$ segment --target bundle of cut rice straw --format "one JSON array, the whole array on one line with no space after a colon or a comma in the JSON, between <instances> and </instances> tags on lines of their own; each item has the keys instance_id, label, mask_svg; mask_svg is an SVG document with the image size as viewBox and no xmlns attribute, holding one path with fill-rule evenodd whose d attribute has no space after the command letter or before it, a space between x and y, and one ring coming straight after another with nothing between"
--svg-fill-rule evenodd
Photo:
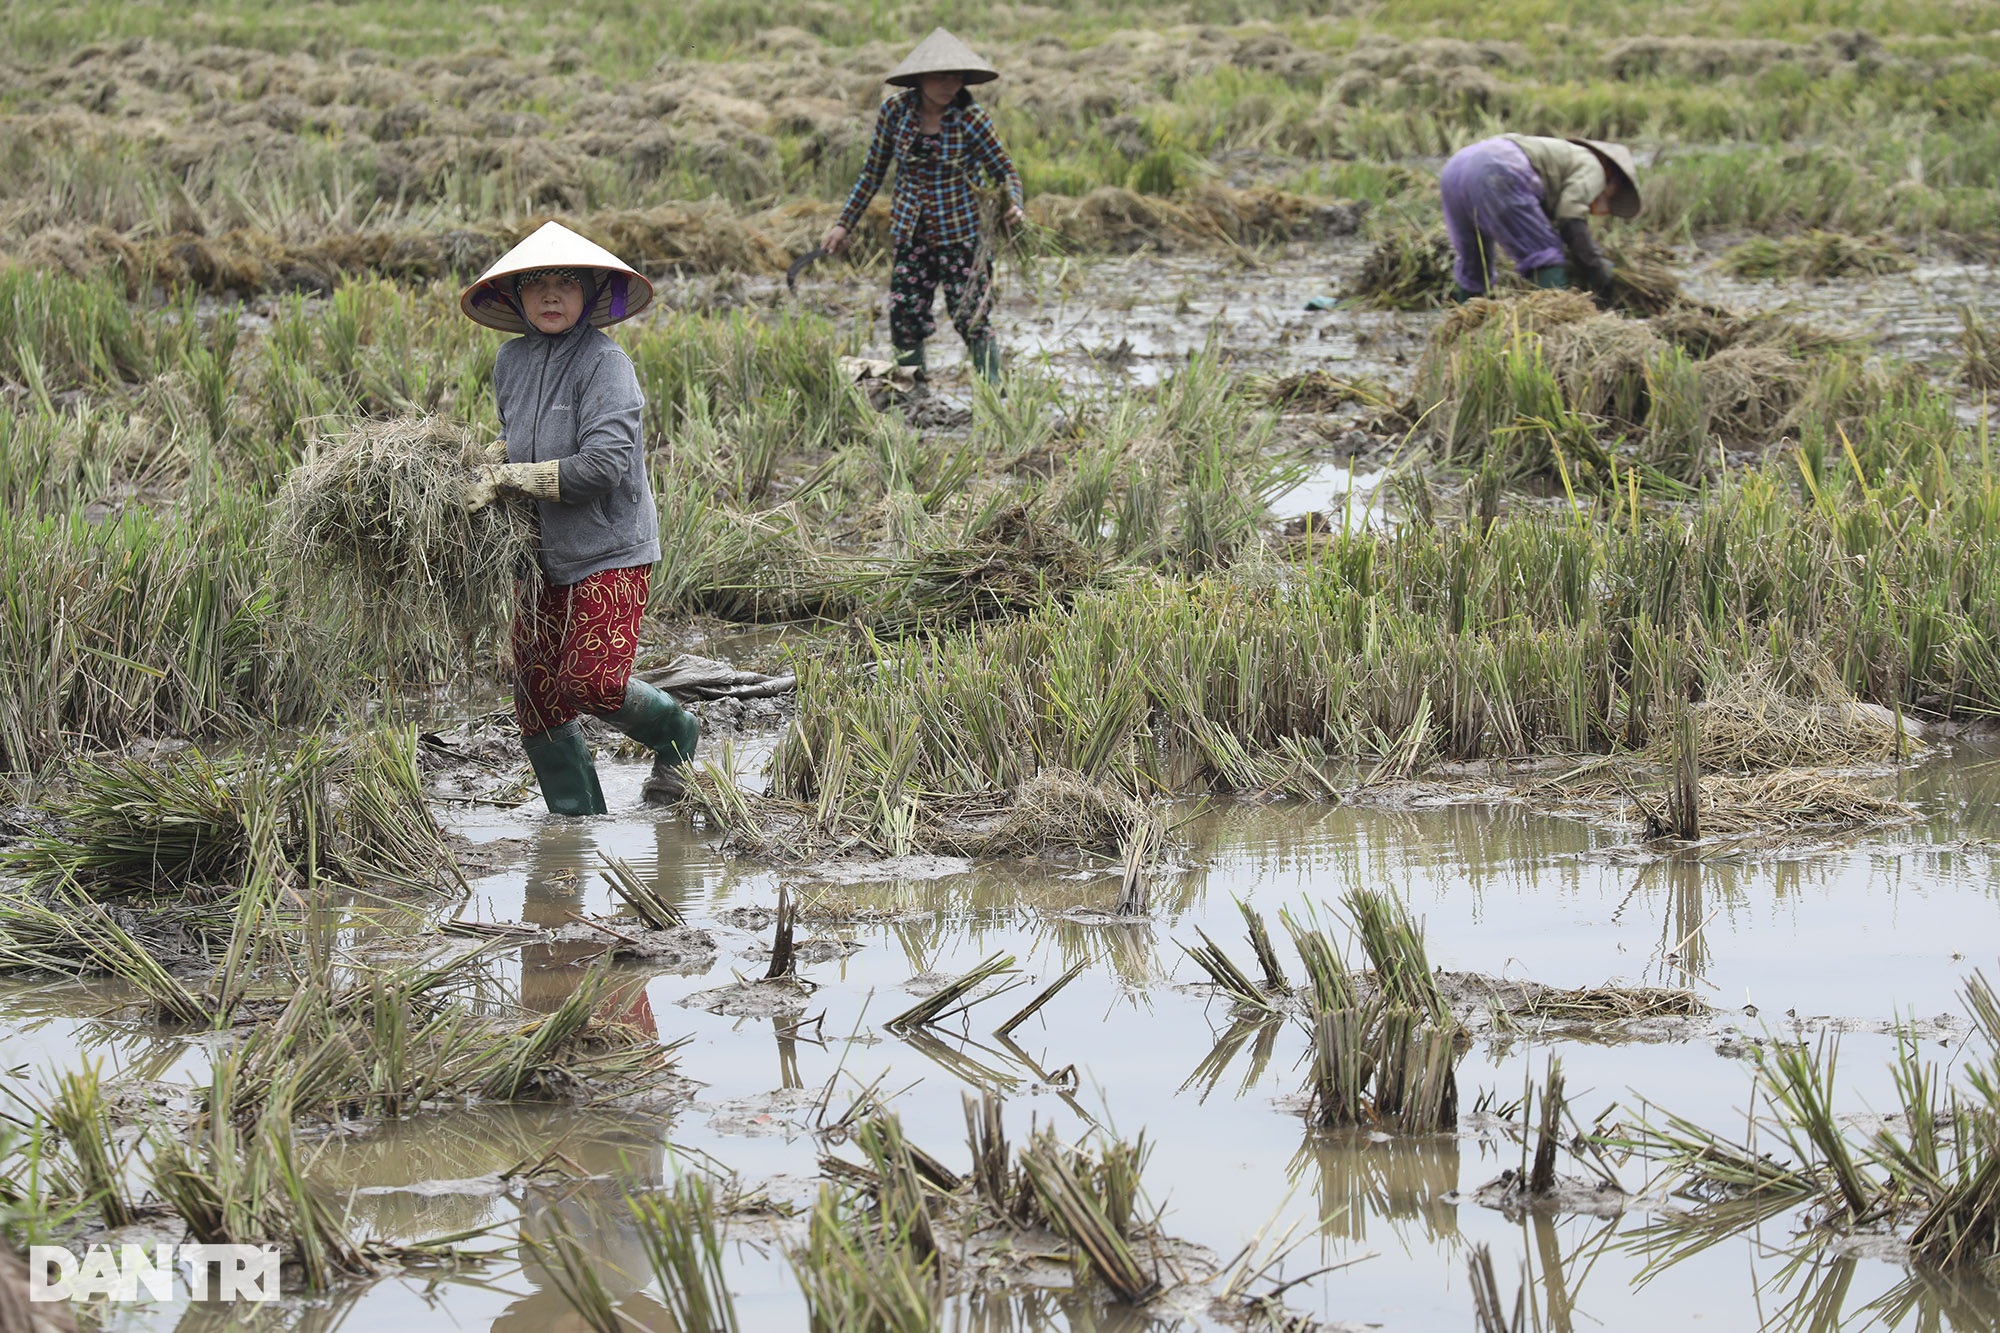
<instances>
[{"instance_id":1,"label":"bundle of cut rice straw","mask_svg":"<svg viewBox=\"0 0 2000 1333\"><path fill-rule=\"evenodd\" d=\"M289 474L275 507L270 531L275 555L301 577L334 579L350 592L397 615L445 620L466 632L501 625L510 614L517 578L535 573L539 539L531 504L507 493L475 514L466 512L462 498L481 458L481 442L464 426L431 416L353 423L344 433L324 441Z\"/></svg>"}]
</instances>

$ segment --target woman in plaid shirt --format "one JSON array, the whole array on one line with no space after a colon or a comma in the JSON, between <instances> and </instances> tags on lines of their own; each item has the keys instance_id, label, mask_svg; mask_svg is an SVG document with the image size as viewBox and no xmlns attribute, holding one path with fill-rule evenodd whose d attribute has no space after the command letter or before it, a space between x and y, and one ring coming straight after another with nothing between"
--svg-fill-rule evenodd
<instances>
[{"instance_id":1,"label":"woman in plaid shirt","mask_svg":"<svg viewBox=\"0 0 2000 1333\"><path fill-rule=\"evenodd\" d=\"M1022 218L1021 178L994 132L990 117L971 97L967 85L991 81L998 72L951 34L939 27L886 78L887 83L908 89L882 104L866 163L822 249L829 254L840 254L892 162L897 166L890 213L894 255L890 292L890 329L897 364L924 370L923 343L935 329L933 306L936 289L942 284L950 318L965 341L974 370L990 382L999 378L1000 356L990 330L992 262L990 246L982 243L974 179L1004 186L1009 201L1004 220L1011 226Z\"/></svg>"}]
</instances>

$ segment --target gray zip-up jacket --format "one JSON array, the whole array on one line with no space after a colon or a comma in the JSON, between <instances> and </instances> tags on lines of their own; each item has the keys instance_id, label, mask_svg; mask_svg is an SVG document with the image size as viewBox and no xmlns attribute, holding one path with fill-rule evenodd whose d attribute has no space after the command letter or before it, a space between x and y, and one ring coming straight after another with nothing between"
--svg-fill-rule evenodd
<instances>
[{"instance_id":1,"label":"gray zip-up jacket","mask_svg":"<svg viewBox=\"0 0 2000 1333\"><path fill-rule=\"evenodd\" d=\"M603 570L649 565L660 560L657 510L647 477L642 424L644 398L628 355L602 330L581 321L560 336L530 332L501 345L494 368L495 395L510 463L559 461L559 502L539 502L543 574L552 585L570 585Z\"/></svg>"}]
</instances>

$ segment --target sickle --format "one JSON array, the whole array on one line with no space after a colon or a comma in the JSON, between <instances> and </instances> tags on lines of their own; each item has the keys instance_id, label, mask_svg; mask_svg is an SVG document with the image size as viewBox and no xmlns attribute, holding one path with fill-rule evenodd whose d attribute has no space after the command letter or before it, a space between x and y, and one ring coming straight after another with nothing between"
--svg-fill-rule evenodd
<instances>
[{"instance_id":1,"label":"sickle","mask_svg":"<svg viewBox=\"0 0 2000 1333\"><path fill-rule=\"evenodd\" d=\"M816 247L794 260L788 268L785 279L788 292L796 297L796 282L800 274L819 260L825 257L824 248Z\"/></svg>"}]
</instances>

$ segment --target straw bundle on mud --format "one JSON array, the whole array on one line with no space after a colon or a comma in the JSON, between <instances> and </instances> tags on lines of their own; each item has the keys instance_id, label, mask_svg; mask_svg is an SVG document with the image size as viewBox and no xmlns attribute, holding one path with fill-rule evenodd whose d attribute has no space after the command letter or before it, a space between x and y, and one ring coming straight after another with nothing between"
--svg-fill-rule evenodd
<instances>
[{"instance_id":1,"label":"straw bundle on mud","mask_svg":"<svg viewBox=\"0 0 2000 1333\"><path fill-rule=\"evenodd\" d=\"M1829 348L1834 340L1783 320L1741 316L1683 302L1648 320L1601 312L1581 293L1551 290L1467 302L1439 320L1418 371L1416 396L1401 409L1447 460L1474 462L1501 456L1516 473L1552 472L1559 449L1571 480L1604 480L1603 451L1622 446L1636 452L1637 461L1690 484L1713 464L1716 442L1739 449L1767 446L1783 437L1810 411L1828 415L1840 406L1813 408L1815 385L1850 383L1824 366L1800 359Z\"/></svg>"},{"instance_id":2,"label":"straw bundle on mud","mask_svg":"<svg viewBox=\"0 0 2000 1333\"><path fill-rule=\"evenodd\" d=\"M1807 367L1778 347L1746 345L1724 348L1699 363L1698 372L1707 433L1731 443L1762 444L1775 438L1784 428L1807 385Z\"/></svg>"},{"instance_id":3,"label":"straw bundle on mud","mask_svg":"<svg viewBox=\"0 0 2000 1333\"><path fill-rule=\"evenodd\" d=\"M1246 376L1245 387L1274 406L1286 411L1299 413L1326 413L1351 403L1385 407L1390 401L1386 389L1377 382L1351 380L1320 370L1311 370L1283 376Z\"/></svg>"},{"instance_id":4,"label":"straw bundle on mud","mask_svg":"<svg viewBox=\"0 0 2000 1333\"><path fill-rule=\"evenodd\" d=\"M1811 357L1843 347L1849 340L1771 313L1740 314L1702 303L1682 301L1648 319L1656 332L1697 360L1706 359L1726 349L1741 347L1772 348L1796 357Z\"/></svg>"},{"instance_id":5,"label":"straw bundle on mud","mask_svg":"<svg viewBox=\"0 0 2000 1333\"><path fill-rule=\"evenodd\" d=\"M922 625L941 626L1011 616L1052 599L1063 600L1098 581L1105 561L1044 512L1014 503L961 537L957 543L920 551L881 570L869 568L845 579L835 576L831 586L859 602L870 603L860 615L877 629L910 630Z\"/></svg>"},{"instance_id":6,"label":"straw bundle on mud","mask_svg":"<svg viewBox=\"0 0 2000 1333\"><path fill-rule=\"evenodd\" d=\"M1011 804L998 823L975 832L944 829L935 840L963 855L994 856L1039 856L1078 849L1117 850L1133 832L1151 821L1143 805L1129 795L1067 769L1044 769L1015 789Z\"/></svg>"},{"instance_id":7,"label":"straw bundle on mud","mask_svg":"<svg viewBox=\"0 0 2000 1333\"><path fill-rule=\"evenodd\" d=\"M1383 238L1371 250L1359 270L1340 295L1369 308L1387 310L1424 310L1442 307L1454 291L1454 254L1444 231L1435 229L1423 232L1395 232Z\"/></svg>"},{"instance_id":8,"label":"straw bundle on mud","mask_svg":"<svg viewBox=\"0 0 2000 1333\"><path fill-rule=\"evenodd\" d=\"M1657 247L1640 245L1606 246L1606 256L1614 266L1607 298L1612 309L1639 316L1654 316L1673 308L1681 300L1681 284L1669 262L1670 254Z\"/></svg>"},{"instance_id":9,"label":"straw bundle on mud","mask_svg":"<svg viewBox=\"0 0 2000 1333\"><path fill-rule=\"evenodd\" d=\"M303 574L332 574L368 600L384 603L401 616L435 618L465 630L503 623L511 604L516 577L533 571L540 538L528 504L505 496L476 513L465 512L462 495L482 452L474 436L462 427L435 417L358 423L322 445L286 479L273 516L271 538L277 556Z\"/></svg>"},{"instance_id":10,"label":"straw bundle on mud","mask_svg":"<svg viewBox=\"0 0 2000 1333\"><path fill-rule=\"evenodd\" d=\"M1729 249L1721 259L1722 268L1736 276L1754 279L1798 277L1820 281L1845 276L1874 276L1911 269L1914 262L1906 253L1878 239L1813 229L1798 235L1782 237L1757 236Z\"/></svg>"},{"instance_id":11,"label":"straw bundle on mud","mask_svg":"<svg viewBox=\"0 0 2000 1333\"><path fill-rule=\"evenodd\" d=\"M1710 1007L1691 991L1660 988L1607 985L1562 989L1531 982L1503 983L1513 991L1497 996L1507 1012L1518 1017L1603 1022L1662 1017L1702 1017L1710 1012Z\"/></svg>"},{"instance_id":12,"label":"straw bundle on mud","mask_svg":"<svg viewBox=\"0 0 2000 1333\"><path fill-rule=\"evenodd\" d=\"M1891 762L1910 751L1912 744L1907 725L1899 733L1898 720L1889 710L1838 695L1830 687L1821 700L1795 698L1776 687L1766 672L1752 670L1726 682L1693 707L1697 739L1695 756L1701 771L1738 773L1818 765L1850 766Z\"/></svg>"},{"instance_id":13,"label":"straw bundle on mud","mask_svg":"<svg viewBox=\"0 0 2000 1333\"><path fill-rule=\"evenodd\" d=\"M1646 423L1652 397L1649 388L1649 369L1666 346L1646 323L1614 315L1598 315L1557 326L1543 336L1544 355L1562 387L1571 409L1620 426L1637 427Z\"/></svg>"},{"instance_id":14,"label":"straw bundle on mud","mask_svg":"<svg viewBox=\"0 0 2000 1333\"><path fill-rule=\"evenodd\" d=\"M1522 332L1539 334L1561 326L1596 318L1601 315L1592 299L1585 293L1554 289L1523 292L1512 296L1476 298L1452 309L1439 322L1430 335L1431 352L1459 344L1490 323L1504 319Z\"/></svg>"},{"instance_id":15,"label":"straw bundle on mud","mask_svg":"<svg viewBox=\"0 0 2000 1333\"><path fill-rule=\"evenodd\" d=\"M1794 770L1744 777L1706 776L1700 780L1700 825L1704 835L1728 835L1778 829L1849 828L1900 822L1917 817L1918 812L1912 805L1876 794L1865 782L1839 775Z\"/></svg>"},{"instance_id":16,"label":"straw bundle on mud","mask_svg":"<svg viewBox=\"0 0 2000 1333\"><path fill-rule=\"evenodd\" d=\"M1973 389L1989 393L2000 388L2000 334L1990 330L1970 306L1961 307L1961 356L1960 379Z\"/></svg>"},{"instance_id":17,"label":"straw bundle on mud","mask_svg":"<svg viewBox=\"0 0 2000 1333\"><path fill-rule=\"evenodd\" d=\"M458 882L456 862L424 800L414 729L398 728L362 733L340 741L308 740L292 753L216 760L191 749L163 758L120 758L75 766L65 788L44 798L45 827L0 854L0 872L43 892L69 884L99 899L163 895L177 904L235 898L249 882L265 875L276 881L334 878L358 885L389 885L415 892Z\"/></svg>"}]
</instances>

